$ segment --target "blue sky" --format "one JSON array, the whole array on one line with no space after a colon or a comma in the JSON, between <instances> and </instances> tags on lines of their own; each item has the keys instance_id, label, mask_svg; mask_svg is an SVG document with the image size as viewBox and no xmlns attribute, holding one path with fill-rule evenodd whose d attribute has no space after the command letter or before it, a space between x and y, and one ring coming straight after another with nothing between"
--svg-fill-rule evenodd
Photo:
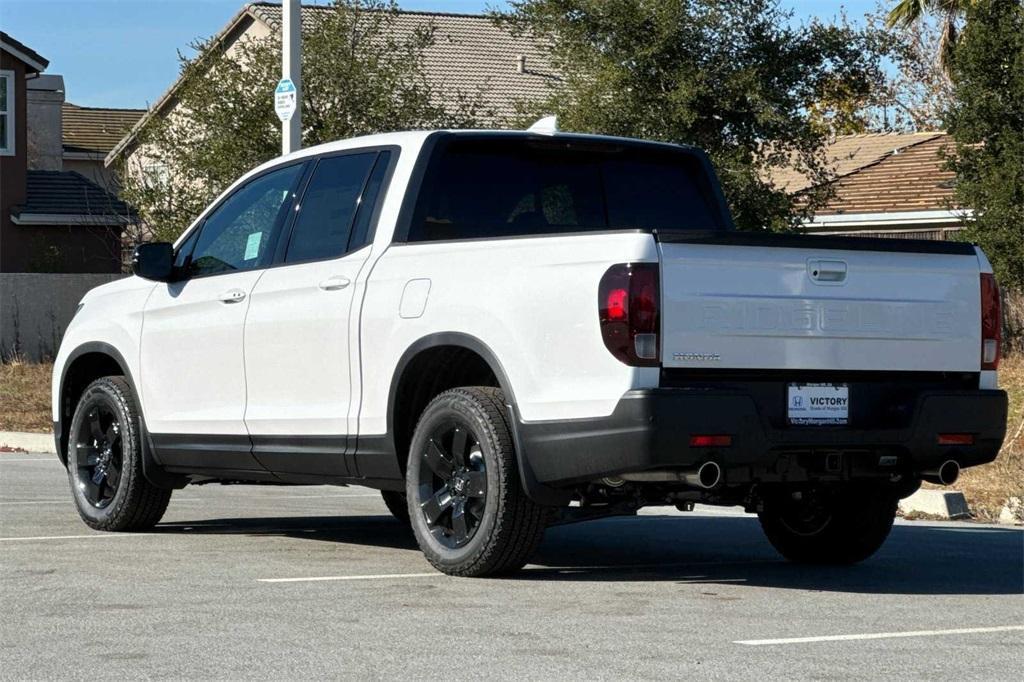
<instances>
[{"instance_id":1,"label":"blue sky","mask_svg":"<svg viewBox=\"0 0 1024 682\"><path fill-rule=\"evenodd\" d=\"M216 34L243 5L246 0L0 0L0 28L41 54L51 62L47 72L64 75L68 101L84 106L143 107L156 101L175 79L178 71L177 50L185 50L194 38ZM798 20L816 16L829 19L844 6L851 18L860 16L875 7L875 0L847 0L840 2L817 0L780 0L782 6L793 10ZM505 5L501 0L398 0L403 9L461 12L478 12Z\"/></svg>"}]
</instances>

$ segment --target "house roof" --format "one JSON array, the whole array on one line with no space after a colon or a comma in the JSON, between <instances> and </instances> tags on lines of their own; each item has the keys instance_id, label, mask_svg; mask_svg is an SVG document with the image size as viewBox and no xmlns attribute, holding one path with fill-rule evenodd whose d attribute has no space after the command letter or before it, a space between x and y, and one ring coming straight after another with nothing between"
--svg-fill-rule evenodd
<instances>
[{"instance_id":1,"label":"house roof","mask_svg":"<svg viewBox=\"0 0 1024 682\"><path fill-rule=\"evenodd\" d=\"M63 146L65 152L97 153L106 156L124 136L142 117L146 113L144 109L120 109L83 107L65 102L62 107L63 129Z\"/></svg>"},{"instance_id":2,"label":"house roof","mask_svg":"<svg viewBox=\"0 0 1024 682\"><path fill-rule=\"evenodd\" d=\"M841 174L833 183L835 193L826 206L816 211L817 215L895 213L957 209L954 200L955 173L944 168L943 151L952 144L945 133L914 134L912 143L888 151L868 163Z\"/></svg>"},{"instance_id":3,"label":"house roof","mask_svg":"<svg viewBox=\"0 0 1024 682\"><path fill-rule=\"evenodd\" d=\"M30 72L37 73L43 71L49 64L48 60L41 56L41 55L3 31L0 31L0 50L4 51L27 64L30 68Z\"/></svg>"},{"instance_id":4,"label":"house roof","mask_svg":"<svg viewBox=\"0 0 1024 682\"><path fill-rule=\"evenodd\" d=\"M423 51L423 74L437 93L458 92L471 99L479 95L483 118L504 119L515 114L515 106L518 101L538 100L548 94L550 84L558 78L541 43L525 35L517 36L499 26L487 15L407 11L399 10L394 25L395 39L410 37L415 30L434 26L434 43ZM282 18L280 4L257 2L245 6L214 39L213 45L221 45L240 34L256 20L274 30L280 30ZM181 83L180 77L152 108L112 150L105 161L109 165L123 151L132 145L137 134L151 117L162 113L173 104L175 94ZM331 8L319 5L305 5L300 9L303 28L309 30ZM520 57L525 57L524 69L520 72Z\"/></svg>"},{"instance_id":5,"label":"house roof","mask_svg":"<svg viewBox=\"0 0 1024 682\"><path fill-rule=\"evenodd\" d=\"M58 171L28 170L26 202L11 209L11 216L17 224L85 224L106 225L123 224L132 214L130 207L124 202L75 171Z\"/></svg>"},{"instance_id":6,"label":"house roof","mask_svg":"<svg viewBox=\"0 0 1024 682\"><path fill-rule=\"evenodd\" d=\"M940 132L925 132L921 133L874 133L839 136L826 146L825 153L827 162L836 176L841 177L869 166L888 156L905 148L940 137L944 134ZM807 189L812 185L812 181L793 167L785 167L771 170L769 176L772 182L778 187L792 193Z\"/></svg>"},{"instance_id":7,"label":"house roof","mask_svg":"<svg viewBox=\"0 0 1024 682\"><path fill-rule=\"evenodd\" d=\"M550 83L558 79L541 44L530 37L513 35L510 31L495 24L491 17L483 15L432 12L398 11L394 23L395 39L411 38L415 31L433 25L435 41L423 52L423 67L425 79L438 91L457 90L471 97L479 90L484 108L493 109L495 118L504 119L514 115L516 100L536 100L548 95ZM280 4L255 3L250 6L253 15L275 30L280 30L282 18ZM303 29L312 29L320 15L333 11L329 6L303 6L302 11ZM525 57L524 71L519 73L517 59Z\"/></svg>"}]
</instances>

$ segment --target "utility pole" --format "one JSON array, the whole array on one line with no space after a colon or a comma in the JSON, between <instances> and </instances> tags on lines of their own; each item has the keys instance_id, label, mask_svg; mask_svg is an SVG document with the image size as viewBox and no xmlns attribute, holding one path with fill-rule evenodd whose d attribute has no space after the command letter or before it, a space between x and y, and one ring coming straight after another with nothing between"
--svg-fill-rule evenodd
<instances>
[{"instance_id":1,"label":"utility pole","mask_svg":"<svg viewBox=\"0 0 1024 682\"><path fill-rule=\"evenodd\" d=\"M291 112L286 117L278 107L278 114L282 121L282 155L301 149L301 103L302 99L301 68L301 7L300 0L283 0L282 9L282 79L276 92L279 98L284 85L289 82L292 87L291 91L294 104Z\"/></svg>"}]
</instances>

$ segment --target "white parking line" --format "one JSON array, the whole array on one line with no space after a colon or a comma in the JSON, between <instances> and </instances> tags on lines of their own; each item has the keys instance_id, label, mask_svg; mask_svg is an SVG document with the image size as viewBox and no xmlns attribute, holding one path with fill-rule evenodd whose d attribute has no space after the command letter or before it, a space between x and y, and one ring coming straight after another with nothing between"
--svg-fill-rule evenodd
<instances>
[{"instance_id":1,"label":"white parking line","mask_svg":"<svg viewBox=\"0 0 1024 682\"><path fill-rule=\"evenodd\" d=\"M62 500L15 500L11 502L0 502L0 507L4 507L24 505L61 505L74 504L74 502L70 497ZM204 502L203 498L174 498L174 502Z\"/></svg>"},{"instance_id":2,"label":"white parking line","mask_svg":"<svg viewBox=\"0 0 1024 682\"><path fill-rule=\"evenodd\" d=\"M1024 631L1024 625L1009 625L1005 626L932 630L875 633L792 638L753 640L739 640L732 643L754 646L842 641L867 640L896 638L954 635L1016 631Z\"/></svg>"},{"instance_id":3,"label":"white parking line","mask_svg":"<svg viewBox=\"0 0 1024 682\"><path fill-rule=\"evenodd\" d=\"M42 536L20 537L12 537L0 538L0 542L37 541L80 539L121 538L125 538L158 535L151 533L113 533L99 532L92 534L57 536Z\"/></svg>"},{"instance_id":4,"label":"white parking line","mask_svg":"<svg viewBox=\"0 0 1024 682\"><path fill-rule=\"evenodd\" d=\"M56 457L36 458L12 458L0 456L0 463L15 462L55 462L59 463L59 461Z\"/></svg>"},{"instance_id":5,"label":"white parking line","mask_svg":"<svg viewBox=\"0 0 1024 682\"><path fill-rule=\"evenodd\" d=\"M257 579L257 582L272 583L318 582L331 581L358 581L365 580L398 579L434 577L447 577L443 574L438 572L432 572L430 573L390 574L368 575L331 576L313 577L287 578L273 578Z\"/></svg>"},{"instance_id":6,"label":"white parking line","mask_svg":"<svg viewBox=\"0 0 1024 682\"><path fill-rule=\"evenodd\" d=\"M204 498L198 497L172 497L172 502L204 502L208 501L215 502L226 500L245 501L272 499L311 499L334 498L348 498L379 497L379 494L337 494L333 495L268 495L255 498L248 497L226 496ZM0 501L0 506L40 505L47 504L66 504L72 501L70 497L66 499L13 501Z\"/></svg>"}]
</instances>

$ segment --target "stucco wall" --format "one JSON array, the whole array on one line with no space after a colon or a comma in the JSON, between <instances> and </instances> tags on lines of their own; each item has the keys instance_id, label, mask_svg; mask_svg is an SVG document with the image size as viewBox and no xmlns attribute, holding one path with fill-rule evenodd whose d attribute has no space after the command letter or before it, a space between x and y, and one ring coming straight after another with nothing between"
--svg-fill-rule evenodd
<instances>
[{"instance_id":1,"label":"stucco wall","mask_svg":"<svg viewBox=\"0 0 1024 682\"><path fill-rule=\"evenodd\" d=\"M17 354L32 362L55 356L65 329L83 295L90 289L122 277L118 274L0 273L0 357L5 360Z\"/></svg>"},{"instance_id":2,"label":"stucco wall","mask_svg":"<svg viewBox=\"0 0 1024 682\"><path fill-rule=\"evenodd\" d=\"M117 195L119 191L116 174L112 169L104 167L102 159L95 160L71 159L64 157L63 162L63 170L77 172L92 182L103 188L112 194Z\"/></svg>"},{"instance_id":3,"label":"stucco wall","mask_svg":"<svg viewBox=\"0 0 1024 682\"><path fill-rule=\"evenodd\" d=\"M28 151L27 164L29 170L61 170L63 150L62 139L62 105L64 101L64 85L62 76L52 75L41 75L36 78L28 80L26 85L27 101L27 141Z\"/></svg>"}]
</instances>

